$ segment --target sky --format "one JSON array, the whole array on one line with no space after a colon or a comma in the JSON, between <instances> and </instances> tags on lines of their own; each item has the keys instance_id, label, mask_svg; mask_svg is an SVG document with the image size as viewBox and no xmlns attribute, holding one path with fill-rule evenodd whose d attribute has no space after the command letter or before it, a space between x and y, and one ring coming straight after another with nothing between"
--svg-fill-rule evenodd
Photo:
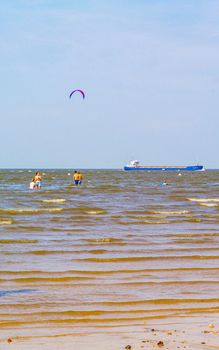
<instances>
[{"instance_id":1,"label":"sky","mask_svg":"<svg viewBox=\"0 0 219 350\"><path fill-rule=\"evenodd\" d=\"M137 159L144 165L190 165L198 162L208 168L219 168L219 120L218 116L219 104L219 0L79 0L8 0L0 2L0 94L1 98L0 111L1 126L0 149L0 168L121 168L132 159ZM86 95L84 101L78 93L69 99L70 92L77 88L82 89Z\"/></svg>"}]
</instances>

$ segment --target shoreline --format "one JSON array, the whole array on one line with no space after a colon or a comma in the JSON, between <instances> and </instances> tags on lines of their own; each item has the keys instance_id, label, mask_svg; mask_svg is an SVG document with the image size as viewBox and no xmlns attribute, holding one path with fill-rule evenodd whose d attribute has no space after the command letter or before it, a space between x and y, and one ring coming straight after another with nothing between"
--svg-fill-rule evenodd
<instances>
[{"instance_id":1,"label":"shoreline","mask_svg":"<svg viewBox=\"0 0 219 350\"><path fill-rule=\"evenodd\" d=\"M73 349L82 350L138 350L143 349L147 350L160 349L167 349L171 350L180 349L200 350L209 349L218 349L219 326L210 328L212 319L211 317L203 317L199 318L193 317L188 318L183 316L172 319L168 322L155 322L157 323L148 322L144 325L131 325L129 326L115 325L115 327L103 326L102 328L85 326L83 328L77 325L73 327L47 328L43 330L44 334L41 333L42 329L38 328L34 329L29 328L23 329L18 328L1 330L0 343L1 348L5 349L9 346L17 350L25 350L29 349L34 350L40 349L45 350L55 350L62 349L69 350ZM214 315L215 321L219 315Z\"/></svg>"}]
</instances>

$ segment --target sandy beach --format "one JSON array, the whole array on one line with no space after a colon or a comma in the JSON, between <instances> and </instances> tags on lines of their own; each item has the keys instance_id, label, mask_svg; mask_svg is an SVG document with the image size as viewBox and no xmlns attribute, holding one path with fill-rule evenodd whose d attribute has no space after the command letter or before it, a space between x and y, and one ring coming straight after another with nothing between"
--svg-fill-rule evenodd
<instances>
[{"instance_id":1,"label":"sandy beach","mask_svg":"<svg viewBox=\"0 0 219 350\"><path fill-rule=\"evenodd\" d=\"M31 332L27 330L12 330L5 332L1 335L0 344L2 349L10 349L24 350L31 349L36 350L40 349L47 350L71 349L84 350L88 349L95 350L99 350L103 349L110 350L114 349L117 350L164 349L168 349L172 350L179 349L188 349L192 350L199 349L218 349L219 326L211 329L207 323L210 320L201 320L201 318L194 323L194 319L190 318L184 320L177 318L170 323L166 324L164 322L155 324L153 329L149 325L130 327L119 327L116 329L103 328L96 332L95 329L85 331L80 333L74 329L73 335L70 329L65 331L66 333L61 334L60 329L45 332L44 336L38 335L34 332L36 336L31 336ZM19 337L19 333L24 335Z\"/></svg>"}]
</instances>

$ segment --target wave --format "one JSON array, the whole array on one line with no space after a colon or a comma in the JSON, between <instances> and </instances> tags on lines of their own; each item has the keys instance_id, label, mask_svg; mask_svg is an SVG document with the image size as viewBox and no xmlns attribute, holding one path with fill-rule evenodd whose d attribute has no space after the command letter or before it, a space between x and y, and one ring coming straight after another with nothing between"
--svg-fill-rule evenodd
<instances>
[{"instance_id":1,"label":"wave","mask_svg":"<svg viewBox=\"0 0 219 350\"><path fill-rule=\"evenodd\" d=\"M35 286L38 284L47 284L51 285L51 283L61 283L63 284L71 282L76 282L72 283L77 287L85 286L99 286L99 282L94 275L92 276L80 276L46 277L22 277L12 278L8 279L8 277L0 278L0 283L6 283L4 282L13 283L32 284L32 282ZM177 285L185 287L185 286L202 285L218 285L219 281L217 280L178 280L158 281L150 280L146 279L148 280L144 280L138 281L139 280L129 281L108 281L104 283L111 288L121 286L135 287L136 286L145 286L149 287L158 286L173 286ZM88 283L82 283L86 281Z\"/></svg>"},{"instance_id":2,"label":"wave","mask_svg":"<svg viewBox=\"0 0 219 350\"><path fill-rule=\"evenodd\" d=\"M0 271L0 275L2 280L5 278L12 281L16 280L21 282L26 280L27 281L31 281L37 279L42 279L42 281L52 279L52 280L57 279L61 281L65 278L70 279L75 279L75 277L80 277L86 276L84 277L91 276L89 279L97 278L100 275L104 276L111 275L118 275L123 274L135 276L134 275L144 274L143 276L154 273L162 273L191 272L207 272L211 271L216 273L219 272L219 267L212 267L206 268L202 267L198 268L194 267L183 267L181 268L167 268L135 269L129 269L107 270L69 270L62 272L58 271L50 272L38 270L22 271L8 271L6 270Z\"/></svg>"},{"instance_id":3,"label":"wave","mask_svg":"<svg viewBox=\"0 0 219 350\"><path fill-rule=\"evenodd\" d=\"M85 281L89 280L94 279L94 278L83 276L71 276L57 277L53 276L55 277L24 277L9 279L6 278L5 281L9 282L26 283L32 283L43 282L52 283L50 282L57 283L68 282L77 281L75 282L81 281ZM1 278L0 280L3 281L5 280Z\"/></svg>"},{"instance_id":4,"label":"wave","mask_svg":"<svg viewBox=\"0 0 219 350\"><path fill-rule=\"evenodd\" d=\"M152 224L159 225L164 225L168 224L171 225L179 223L190 222L203 222L205 218L206 217L201 218L183 215L180 216L180 218L175 217L175 215L174 214L174 219L170 218L171 214L170 215L153 217L153 219L143 219L143 217L131 217L132 220L128 221L123 221L119 219L117 222L119 224L127 226L130 225L134 224L135 225L154 225ZM214 217L215 221L216 220L218 219ZM165 220L162 220L160 219L164 219Z\"/></svg>"},{"instance_id":5,"label":"wave","mask_svg":"<svg viewBox=\"0 0 219 350\"><path fill-rule=\"evenodd\" d=\"M17 223L16 222L16 226L14 225L15 226L10 226L10 232L14 232L12 231L19 232L26 232L24 231L32 232L36 231L37 232L42 232L47 230L48 229L44 226L27 226L21 225ZM52 228L52 231L57 231L57 229L56 228ZM63 230L62 231L63 233Z\"/></svg>"},{"instance_id":6,"label":"wave","mask_svg":"<svg viewBox=\"0 0 219 350\"><path fill-rule=\"evenodd\" d=\"M1 220L0 218L0 225L9 225L13 223L13 221L14 220L10 219L5 218L7 219L2 218Z\"/></svg>"},{"instance_id":7,"label":"wave","mask_svg":"<svg viewBox=\"0 0 219 350\"><path fill-rule=\"evenodd\" d=\"M76 207L64 208L65 212L69 212L79 214L87 214L91 215L100 214L107 214L106 210L103 208L98 207L80 206L81 207Z\"/></svg>"},{"instance_id":8,"label":"wave","mask_svg":"<svg viewBox=\"0 0 219 350\"><path fill-rule=\"evenodd\" d=\"M135 222L133 223L138 224L154 224L158 225L163 224L167 224L171 223L170 221L166 220L141 220L143 221Z\"/></svg>"},{"instance_id":9,"label":"wave","mask_svg":"<svg viewBox=\"0 0 219 350\"><path fill-rule=\"evenodd\" d=\"M102 210L98 210L100 211L86 211L85 213L89 214L90 215L95 215L106 214L106 212Z\"/></svg>"},{"instance_id":10,"label":"wave","mask_svg":"<svg viewBox=\"0 0 219 350\"><path fill-rule=\"evenodd\" d=\"M75 251L71 252L73 251L63 250L34 250L32 251L25 252L21 253L24 254L41 255L49 255L66 254L70 254L75 253ZM16 252L14 253L14 252L10 254L17 254Z\"/></svg>"},{"instance_id":11,"label":"wave","mask_svg":"<svg viewBox=\"0 0 219 350\"><path fill-rule=\"evenodd\" d=\"M77 259L75 260L82 261L93 262L100 263L127 262L136 261L155 260L178 260L185 259L194 260L201 259L205 260L214 259L219 259L219 255L210 255L212 256L204 255L179 255L175 256L143 256L125 257L105 258L87 258Z\"/></svg>"},{"instance_id":12,"label":"wave","mask_svg":"<svg viewBox=\"0 0 219 350\"><path fill-rule=\"evenodd\" d=\"M38 243L39 241L35 239L0 239L0 244L29 244Z\"/></svg>"},{"instance_id":13,"label":"wave","mask_svg":"<svg viewBox=\"0 0 219 350\"><path fill-rule=\"evenodd\" d=\"M147 219L162 219L166 218L167 215L159 215L153 214L149 214L147 215L131 215L127 216L128 218L133 219L142 219L140 220ZM118 216L116 217L115 215L115 218L122 218L122 216Z\"/></svg>"},{"instance_id":14,"label":"wave","mask_svg":"<svg viewBox=\"0 0 219 350\"><path fill-rule=\"evenodd\" d=\"M15 317L29 318L30 316L36 318L40 319L41 317L46 318L50 317L52 319L62 319L65 317L75 317L80 318L88 316L92 317L93 316L100 316L115 315L115 316L123 314L123 315L130 314L145 314L171 312L177 312L182 311L182 308L172 307L170 308L160 308L152 309L154 308L146 309L138 309L120 310L116 309L108 310L103 309L83 310L77 310L55 311L48 311L36 312L28 313L22 312L24 313L13 313L12 316ZM211 312L219 312L219 306L211 306L209 307L184 307L184 312L192 313ZM2 313L0 315L1 318L9 315Z\"/></svg>"},{"instance_id":15,"label":"wave","mask_svg":"<svg viewBox=\"0 0 219 350\"><path fill-rule=\"evenodd\" d=\"M167 220L161 220L157 221L153 220L142 220L140 221L119 221L117 222L118 224L123 225L125 226L134 224L137 225L149 225L154 224L159 225L166 224L164 225L172 223L171 221Z\"/></svg>"},{"instance_id":16,"label":"wave","mask_svg":"<svg viewBox=\"0 0 219 350\"><path fill-rule=\"evenodd\" d=\"M219 303L219 298L201 298L203 299L197 298L193 298L189 299L183 298L167 298L165 299L157 299L139 300L109 301L105 301L101 302L101 305L110 306L119 306L140 305L159 305L184 304L205 303ZM96 304L98 303L93 303Z\"/></svg>"},{"instance_id":17,"label":"wave","mask_svg":"<svg viewBox=\"0 0 219 350\"><path fill-rule=\"evenodd\" d=\"M60 319L32 320L28 321L22 320L24 321L14 320L4 320L4 319L0 321L0 326L3 327L15 327L28 325L29 326L33 325L34 326L38 324L46 326L54 324L76 324L80 323L95 324L103 324L110 323L117 324L120 322L125 322L129 323L132 321L146 321L152 319L160 319L167 318L167 315L158 315L160 316L156 316L134 317L126 317L114 318L116 317L108 318L84 318L78 319L74 318L70 319Z\"/></svg>"},{"instance_id":18,"label":"wave","mask_svg":"<svg viewBox=\"0 0 219 350\"><path fill-rule=\"evenodd\" d=\"M169 237L182 238L180 237L184 238L184 237L186 238L191 237L200 239L203 238L218 237L219 235L219 233L209 232L207 233L168 233L167 236Z\"/></svg>"},{"instance_id":19,"label":"wave","mask_svg":"<svg viewBox=\"0 0 219 350\"><path fill-rule=\"evenodd\" d=\"M78 324L82 323L91 324L122 324L126 323L130 325L137 322L144 325L146 321L153 320L159 320L172 317L180 316L184 316L194 314L203 314L219 313L219 307L212 308L208 308L204 308L178 309L162 309L157 312L152 310L151 311L143 310L134 310L130 313L129 310L121 312L117 311L113 312L107 312L96 310L88 312L76 313L72 312L60 313L62 312L46 313L38 313L31 315L25 314L20 316L22 317L15 319L7 319L7 315L3 314L1 317L1 321L0 323L1 327L15 327L28 325L29 326L35 326L39 324L44 325L44 327L48 327L53 324L59 325L70 324ZM2 318L6 316L6 319ZM16 317L16 314L13 316Z\"/></svg>"},{"instance_id":20,"label":"wave","mask_svg":"<svg viewBox=\"0 0 219 350\"><path fill-rule=\"evenodd\" d=\"M107 243L114 244L125 244L124 240L116 238L106 237L102 238L90 239L83 239L86 241L90 243L96 243L100 244L99 243L103 244Z\"/></svg>"},{"instance_id":21,"label":"wave","mask_svg":"<svg viewBox=\"0 0 219 350\"><path fill-rule=\"evenodd\" d=\"M102 249L94 249L90 250L84 250L82 251L90 254L103 254L108 252L108 250Z\"/></svg>"},{"instance_id":22,"label":"wave","mask_svg":"<svg viewBox=\"0 0 219 350\"><path fill-rule=\"evenodd\" d=\"M47 203L63 203L67 200L65 199L61 199L63 198L59 199L46 199L42 200L42 202Z\"/></svg>"},{"instance_id":23,"label":"wave","mask_svg":"<svg viewBox=\"0 0 219 350\"><path fill-rule=\"evenodd\" d=\"M153 213L158 214L162 214L167 216L176 215L183 215L191 213L187 210L179 210L177 211L153 211Z\"/></svg>"},{"instance_id":24,"label":"wave","mask_svg":"<svg viewBox=\"0 0 219 350\"><path fill-rule=\"evenodd\" d=\"M54 213L59 212L63 210L63 208L26 208L22 209L0 209L0 213L5 213L17 215L21 215L26 214L26 215L31 214L42 213Z\"/></svg>"},{"instance_id":25,"label":"wave","mask_svg":"<svg viewBox=\"0 0 219 350\"><path fill-rule=\"evenodd\" d=\"M51 272L40 270L24 270L18 271L2 270L0 271L0 275L7 275L11 276L15 275L25 275L23 276L30 275L32 276L37 275L44 276L48 276L50 277L54 275L58 275L58 277L63 277L66 275L72 274L77 275L97 275L120 274L147 273L145 274L156 272L178 272L183 271L187 272L204 271L212 271L219 272L219 266L217 267L182 267L164 268L160 268L138 269L129 269L107 270L77 270L55 271Z\"/></svg>"},{"instance_id":26,"label":"wave","mask_svg":"<svg viewBox=\"0 0 219 350\"><path fill-rule=\"evenodd\" d=\"M133 306L138 306L145 307L157 305L163 306L167 305L169 307L175 304L177 305L179 304L185 305L194 304L192 305L201 304L206 304L208 305L213 304L217 304L214 306L218 307L219 298L186 298L188 299L180 298L161 298L157 299L150 299L128 300L106 301L90 301L88 304L89 308L92 308L96 310L105 307L111 306L117 310L120 307L132 306L130 310L134 310ZM13 305L22 309L34 306L38 309L42 306L42 302L36 303L31 303L29 304L15 303ZM17 290L7 291L2 291L7 293L30 292L39 291L35 289L26 289L28 290L15 291ZM57 303L57 306L62 305L69 307L69 303L67 299L66 301L61 301L61 304ZM45 301L45 305L50 305L55 306L53 301L49 302ZM78 302L77 306L83 305L83 302ZM0 305L1 309L5 307L3 304Z\"/></svg>"},{"instance_id":27,"label":"wave","mask_svg":"<svg viewBox=\"0 0 219 350\"><path fill-rule=\"evenodd\" d=\"M219 202L219 198L187 198L187 200L195 202L205 203L210 202Z\"/></svg>"}]
</instances>

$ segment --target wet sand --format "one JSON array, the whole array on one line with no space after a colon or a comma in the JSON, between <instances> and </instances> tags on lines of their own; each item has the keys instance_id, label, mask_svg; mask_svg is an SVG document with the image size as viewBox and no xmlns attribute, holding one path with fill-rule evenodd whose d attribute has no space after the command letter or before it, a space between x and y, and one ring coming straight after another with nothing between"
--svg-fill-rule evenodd
<instances>
[{"instance_id":1,"label":"wet sand","mask_svg":"<svg viewBox=\"0 0 219 350\"><path fill-rule=\"evenodd\" d=\"M113 328L105 327L99 328L98 333L96 329L88 329L83 331L77 327L73 330L69 329L62 330L53 328L51 331L47 329L43 336L40 330L38 335L36 331L34 332L27 329L23 330L16 329L8 331L5 330L1 335L0 342L0 348L5 349L27 350L28 349L35 350L39 349L46 350L55 350L62 349L69 350L73 349L82 350L103 350L101 349L110 350L114 349L117 350L164 349L188 349L193 350L200 349L219 349L219 326L213 324L212 329L209 325L212 319L197 319L195 324L191 323L195 320L191 318L181 319L183 318L176 318L166 324L165 322L155 323L151 322L144 326L123 327L123 326ZM219 315L216 315L217 321ZM35 333L34 337L31 333Z\"/></svg>"}]
</instances>

